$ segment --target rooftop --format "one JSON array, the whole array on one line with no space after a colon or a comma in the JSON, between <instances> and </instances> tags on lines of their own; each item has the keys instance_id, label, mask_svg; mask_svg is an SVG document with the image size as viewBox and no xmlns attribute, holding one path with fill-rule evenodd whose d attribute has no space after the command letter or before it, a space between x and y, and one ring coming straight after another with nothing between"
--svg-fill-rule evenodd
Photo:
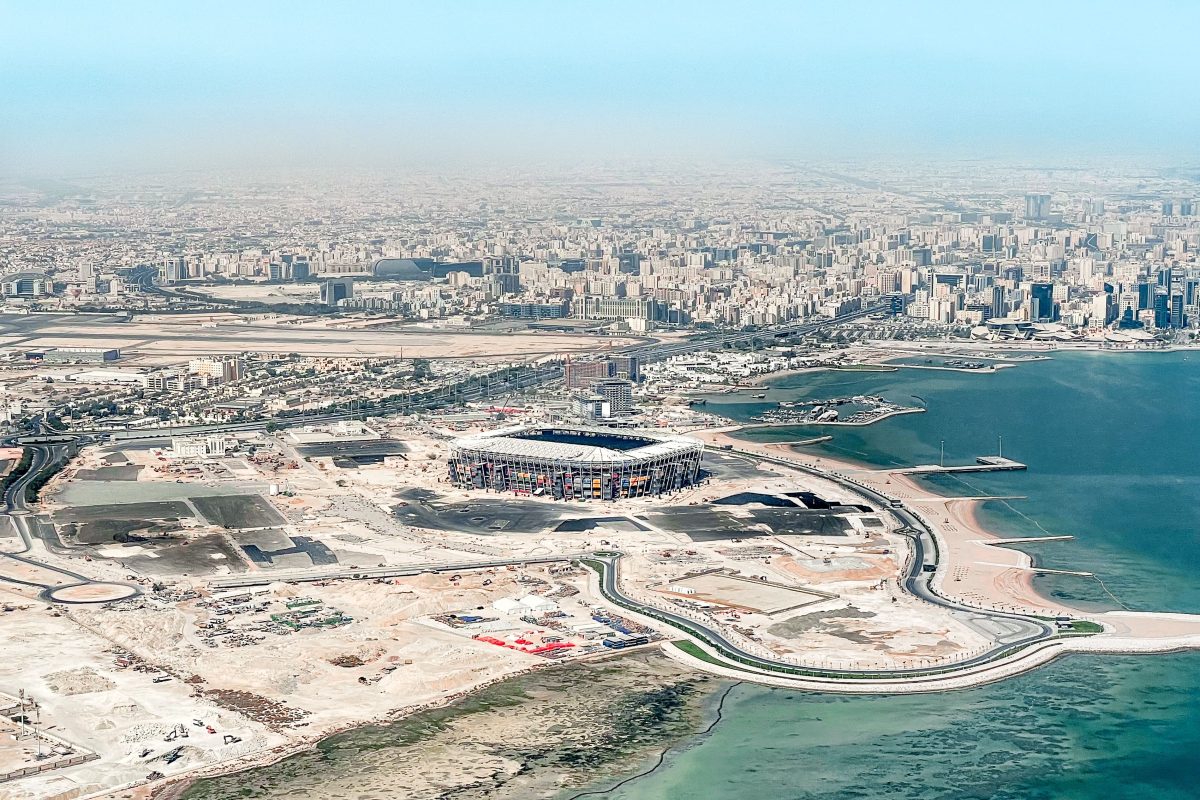
<instances>
[{"instance_id":1,"label":"rooftop","mask_svg":"<svg viewBox=\"0 0 1200 800\"><path fill-rule=\"evenodd\" d=\"M688 437L670 436L641 431L628 433L580 426L518 426L478 435L460 438L454 442L455 448L502 455L524 456L530 458L598 462L630 462L649 458L679 454L703 447L702 442Z\"/></svg>"}]
</instances>

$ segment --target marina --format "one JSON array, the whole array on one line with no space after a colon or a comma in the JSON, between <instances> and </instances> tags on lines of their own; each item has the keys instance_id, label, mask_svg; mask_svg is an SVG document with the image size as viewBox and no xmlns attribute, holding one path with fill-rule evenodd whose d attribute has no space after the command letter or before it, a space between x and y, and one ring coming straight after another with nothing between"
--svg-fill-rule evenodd
<instances>
[{"instance_id":1,"label":"marina","mask_svg":"<svg viewBox=\"0 0 1200 800\"><path fill-rule=\"evenodd\" d=\"M870 424L897 414L923 412L923 408L901 406L874 395L856 395L858 396L813 400L781 401L775 409L770 409L750 418L754 422L773 425L837 424L850 425Z\"/></svg>"}]
</instances>

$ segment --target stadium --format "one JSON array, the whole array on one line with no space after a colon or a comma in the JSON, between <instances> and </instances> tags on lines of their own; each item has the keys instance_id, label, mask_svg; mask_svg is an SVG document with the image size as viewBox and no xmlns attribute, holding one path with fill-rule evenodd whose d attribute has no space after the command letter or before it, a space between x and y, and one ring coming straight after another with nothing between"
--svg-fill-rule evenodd
<instances>
[{"instance_id":1,"label":"stadium","mask_svg":"<svg viewBox=\"0 0 1200 800\"><path fill-rule=\"evenodd\" d=\"M704 445L695 439L653 433L556 426L528 426L505 429L458 439L453 444L449 464L451 482L464 489L483 489L559 499L616 499L625 497L654 496L676 491L696 482Z\"/></svg>"}]
</instances>

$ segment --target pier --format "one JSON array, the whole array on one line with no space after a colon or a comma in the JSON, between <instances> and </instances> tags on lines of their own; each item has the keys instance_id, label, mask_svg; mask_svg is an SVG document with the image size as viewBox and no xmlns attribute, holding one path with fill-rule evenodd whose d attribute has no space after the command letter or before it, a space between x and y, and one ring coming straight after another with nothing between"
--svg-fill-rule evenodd
<instances>
[{"instance_id":1,"label":"pier","mask_svg":"<svg viewBox=\"0 0 1200 800\"><path fill-rule=\"evenodd\" d=\"M786 441L773 442L765 443L773 446L808 446L817 444L832 440L834 436L828 435L805 439Z\"/></svg>"},{"instance_id":2,"label":"pier","mask_svg":"<svg viewBox=\"0 0 1200 800\"><path fill-rule=\"evenodd\" d=\"M1083 571L1078 571L1031 566L1020 566L1004 564L996 564L988 562L977 562L986 566L1002 567L1008 569L1016 570L1041 574L1054 575L1061 575L1081 577L1095 577L1094 573Z\"/></svg>"},{"instance_id":3,"label":"pier","mask_svg":"<svg viewBox=\"0 0 1200 800\"><path fill-rule=\"evenodd\" d=\"M938 465L920 465L912 467L900 468L890 471L900 474L934 474L973 473L1003 471L1022 471L1028 468L1026 464L1000 456L979 456L974 464L952 466Z\"/></svg>"},{"instance_id":4,"label":"pier","mask_svg":"<svg viewBox=\"0 0 1200 800\"><path fill-rule=\"evenodd\" d=\"M1069 541L1075 538L1073 535L1049 535L1045 536L1036 536L1012 538L999 539L977 540L982 544L990 546L999 546L1057 541Z\"/></svg>"}]
</instances>

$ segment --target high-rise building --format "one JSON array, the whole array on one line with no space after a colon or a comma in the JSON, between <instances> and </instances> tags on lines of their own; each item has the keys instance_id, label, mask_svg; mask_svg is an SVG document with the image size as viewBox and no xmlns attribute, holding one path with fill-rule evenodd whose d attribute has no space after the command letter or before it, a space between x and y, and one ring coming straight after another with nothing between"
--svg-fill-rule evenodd
<instances>
[{"instance_id":1,"label":"high-rise building","mask_svg":"<svg viewBox=\"0 0 1200 800\"><path fill-rule=\"evenodd\" d=\"M1033 221L1039 221L1048 219L1050 215L1050 207L1051 197L1047 194L1040 194L1030 193L1025 196L1025 219Z\"/></svg>"},{"instance_id":2,"label":"high-rise building","mask_svg":"<svg viewBox=\"0 0 1200 800\"><path fill-rule=\"evenodd\" d=\"M160 273L164 281L169 284L175 283L183 280L187 280L190 276L187 262L185 258L181 257L165 259L160 269Z\"/></svg>"},{"instance_id":3,"label":"high-rise building","mask_svg":"<svg viewBox=\"0 0 1200 800\"><path fill-rule=\"evenodd\" d=\"M630 381L621 379L607 379L593 382L591 387L593 392L607 401L611 415L624 414L632 411L632 385Z\"/></svg>"},{"instance_id":4,"label":"high-rise building","mask_svg":"<svg viewBox=\"0 0 1200 800\"><path fill-rule=\"evenodd\" d=\"M1031 303L1030 320L1035 322L1042 321L1054 321L1056 317L1056 308L1053 298L1053 283L1034 283L1030 285Z\"/></svg>"},{"instance_id":5,"label":"high-rise building","mask_svg":"<svg viewBox=\"0 0 1200 800\"><path fill-rule=\"evenodd\" d=\"M226 357L203 357L189 360L189 373L205 376L224 383L240 380L244 374L244 365L243 360L235 356Z\"/></svg>"},{"instance_id":6,"label":"high-rise building","mask_svg":"<svg viewBox=\"0 0 1200 800\"><path fill-rule=\"evenodd\" d=\"M25 298L39 298L49 294L52 283L47 275L38 272L26 271L0 276L0 296L4 297Z\"/></svg>"},{"instance_id":7,"label":"high-rise building","mask_svg":"<svg viewBox=\"0 0 1200 800\"><path fill-rule=\"evenodd\" d=\"M1137 310L1149 309L1153 308L1155 291L1155 284L1149 282L1144 280L1140 280L1137 285L1138 302L1137 303Z\"/></svg>"},{"instance_id":8,"label":"high-rise building","mask_svg":"<svg viewBox=\"0 0 1200 800\"><path fill-rule=\"evenodd\" d=\"M1000 318L1007 316L1007 309L1005 301L1005 290L1003 286L992 286L992 298L990 308L990 315L988 318Z\"/></svg>"},{"instance_id":9,"label":"high-rise building","mask_svg":"<svg viewBox=\"0 0 1200 800\"><path fill-rule=\"evenodd\" d=\"M594 360L580 360L568 359L565 365L564 382L567 389L578 389L589 388L595 381L613 378L636 382L640 380L640 361L637 355L616 355Z\"/></svg>"},{"instance_id":10,"label":"high-rise building","mask_svg":"<svg viewBox=\"0 0 1200 800\"><path fill-rule=\"evenodd\" d=\"M1155 292L1153 303L1153 319L1155 328L1166 328L1170 326L1171 319L1170 308L1170 297L1168 291L1160 289Z\"/></svg>"},{"instance_id":11,"label":"high-rise building","mask_svg":"<svg viewBox=\"0 0 1200 800\"><path fill-rule=\"evenodd\" d=\"M617 355L608 357L610 365L610 376L618 378L623 378L635 382L640 381L639 357L635 355Z\"/></svg>"},{"instance_id":12,"label":"high-rise building","mask_svg":"<svg viewBox=\"0 0 1200 800\"><path fill-rule=\"evenodd\" d=\"M320 302L327 305L337 305L340 301L352 299L353 295L353 278L346 277L327 280L320 284Z\"/></svg>"},{"instance_id":13,"label":"high-rise building","mask_svg":"<svg viewBox=\"0 0 1200 800\"><path fill-rule=\"evenodd\" d=\"M596 380L608 378L610 366L608 360L582 361L568 359L565 365L564 374L564 380L566 389L582 389L590 387L591 383Z\"/></svg>"},{"instance_id":14,"label":"high-rise building","mask_svg":"<svg viewBox=\"0 0 1200 800\"><path fill-rule=\"evenodd\" d=\"M1184 296L1182 291L1172 291L1169 295L1169 326L1177 329L1185 327L1186 319L1184 309Z\"/></svg>"},{"instance_id":15,"label":"high-rise building","mask_svg":"<svg viewBox=\"0 0 1200 800\"><path fill-rule=\"evenodd\" d=\"M640 255L636 253L623 253L618 256L618 270L620 273L637 275L640 271Z\"/></svg>"}]
</instances>

